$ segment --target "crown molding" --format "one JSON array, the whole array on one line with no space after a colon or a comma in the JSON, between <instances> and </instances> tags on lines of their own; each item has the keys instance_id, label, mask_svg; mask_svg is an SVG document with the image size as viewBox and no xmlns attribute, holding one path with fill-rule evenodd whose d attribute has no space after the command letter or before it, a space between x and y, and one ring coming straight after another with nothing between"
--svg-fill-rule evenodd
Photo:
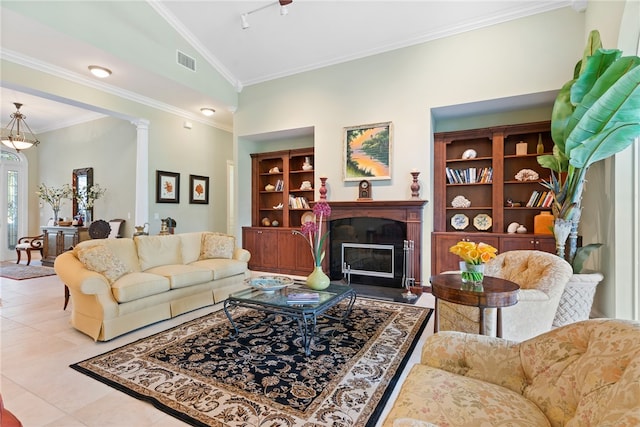
<instances>
[{"instance_id":1,"label":"crown molding","mask_svg":"<svg viewBox=\"0 0 640 427\"><path fill-rule=\"evenodd\" d=\"M231 127L222 125L212 120L206 120L201 116L160 101L129 91L102 82L51 64L19 53L8 49L2 49L0 52L0 59L15 63L57 77L128 100L159 110L195 121L229 132L234 132ZM92 108L86 104L83 105L78 103L73 105L89 109L104 114L121 118L117 113L96 107ZM69 103L62 99L57 99L58 102Z\"/></svg>"}]
</instances>

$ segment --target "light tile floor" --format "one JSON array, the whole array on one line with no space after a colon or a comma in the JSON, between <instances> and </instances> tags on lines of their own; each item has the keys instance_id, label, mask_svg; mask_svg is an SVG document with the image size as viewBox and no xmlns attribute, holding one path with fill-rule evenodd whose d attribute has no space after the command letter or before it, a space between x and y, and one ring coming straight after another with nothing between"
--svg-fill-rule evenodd
<instances>
[{"instance_id":1,"label":"light tile floor","mask_svg":"<svg viewBox=\"0 0 640 427\"><path fill-rule=\"evenodd\" d=\"M182 422L156 409L151 405L131 397L71 369L69 365L220 309L221 305L212 306L191 312L173 319L148 326L105 343L95 341L68 325L72 301L63 312L63 284L55 275L36 279L17 281L0 277L0 371L1 375L0 390L6 408L12 411L22 422L25 427L46 426L130 426L141 427L148 426L169 427L187 425ZM419 361L419 354L423 339L433 331L433 321L432 317L398 384L401 384L409 367ZM433 297L425 293L416 304L433 308ZM388 404L378 424L382 422L389 408ZM393 402L399 386L388 401ZM32 265L39 265L39 261L32 261Z\"/></svg>"}]
</instances>

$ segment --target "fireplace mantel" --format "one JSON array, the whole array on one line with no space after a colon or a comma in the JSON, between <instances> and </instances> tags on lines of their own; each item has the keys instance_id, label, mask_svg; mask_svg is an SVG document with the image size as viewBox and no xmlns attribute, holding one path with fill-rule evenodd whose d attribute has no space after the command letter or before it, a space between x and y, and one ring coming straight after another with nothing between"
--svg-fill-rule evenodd
<instances>
[{"instance_id":1,"label":"fireplace mantel","mask_svg":"<svg viewBox=\"0 0 640 427\"><path fill-rule=\"evenodd\" d=\"M407 240L414 241L413 266L414 270L413 275L416 281L417 286L421 286L421 245L423 208L427 201L418 199L409 199L411 200L389 201L379 201L375 200L367 201L328 201L332 210L329 221L334 220L357 217L384 218L405 223L407 228ZM331 236L327 237L330 241Z\"/></svg>"}]
</instances>

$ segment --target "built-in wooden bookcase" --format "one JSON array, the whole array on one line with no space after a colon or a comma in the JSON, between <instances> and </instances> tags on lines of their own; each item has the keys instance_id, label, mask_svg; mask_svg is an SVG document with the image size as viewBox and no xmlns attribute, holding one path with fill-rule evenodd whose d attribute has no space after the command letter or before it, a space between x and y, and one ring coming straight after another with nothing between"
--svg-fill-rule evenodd
<instances>
[{"instance_id":1,"label":"built-in wooden bookcase","mask_svg":"<svg viewBox=\"0 0 640 427\"><path fill-rule=\"evenodd\" d=\"M314 201L315 189L314 158L313 147L300 149L252 154L252 227L243 227L243 246L253 254L248 267L253 270L285 274L307 275L311 273L314 265L306 240L292 231L301 228L303 214L311 211L310 204ZM302 167L306 161L311 165L311 169ZM305 181L309 181L310 187L302 186ZM268 220L268 225L263 224L264 219Z\"/></svg>"},{"instance_id":2,"label":"built-in wooden bookcase","mask_svg":"<svg viewBox=\"0 0 640 427\"><path fill-rule=\"evenodd\" d=\"M537 163L537 145L541 142L543 153L552 153L553 143L551 138L549 122L532 123L450 132L436 133L434 141L434 231L432 237L432 274L458 269L459 258L448 251L450 246L461 240L480 241L494 245L501 252L518 249L536 249L555 253L555 240L551 234L534 234L534 217L542 211L549 211L550 207L538 203L528 206L534 192L542 195L545 189L540 182L549 179L549 172ZM539 174L539 179L528 181L516 180L516 174L524 169L529 169ZM507 234L507 227L514 222L523 225L528 231L524 234ZM452 202L456 196L462 196L472 203L467 207L452 207Z\"/></svg>"}]
</instances>

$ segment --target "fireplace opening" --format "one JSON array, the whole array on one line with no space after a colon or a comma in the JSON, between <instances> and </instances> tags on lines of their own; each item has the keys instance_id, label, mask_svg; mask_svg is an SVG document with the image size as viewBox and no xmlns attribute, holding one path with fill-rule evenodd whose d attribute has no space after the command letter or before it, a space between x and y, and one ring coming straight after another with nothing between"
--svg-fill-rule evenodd
<instances>
[{"instance_id":1,"label":"fireplace opening","mask_svg":"<svg viewBox=\"0 0 640 427\"><path fill-rule=\"evenodd\" d=\"M330 221L329 227L330 231L329 240L330 279L339 280L350 274L351 283L402 288L403 264L403 245L406 238L406 224L402 222L383 218L357 217Z\"/></svg>"},{"instance_id":2,"label":"fireplace opening","mask_svg":"<svg viewBox=\"0 0 640 427\"><path fill-rule=\"evenodd\" d=\"M367 244L347 243L342 243L342 275L350 274L365 275L376 277L394 278L394 245Z\"/></svg>"}]
</instances>

